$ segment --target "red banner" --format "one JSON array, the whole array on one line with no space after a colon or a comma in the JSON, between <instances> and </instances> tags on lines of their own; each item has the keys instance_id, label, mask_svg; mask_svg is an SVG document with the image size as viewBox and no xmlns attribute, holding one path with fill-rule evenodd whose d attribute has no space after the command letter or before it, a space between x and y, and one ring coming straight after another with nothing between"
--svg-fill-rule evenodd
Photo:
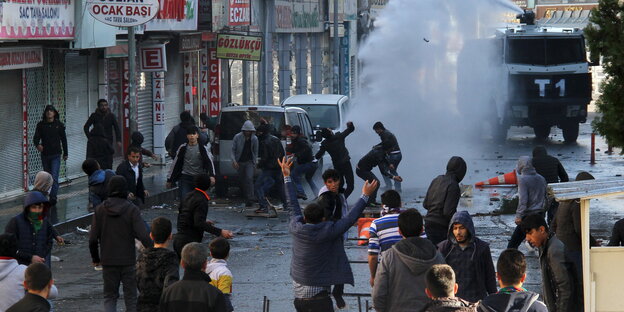
<instances>
[{"instance_id":1,"label":"red banner","mask_svg":"<svg viewBox=\"0 0 624 312\"><path fill-rule=\"evenodd\" d=\"M184 110L192 111L193 107L192 94L192 74L191 61L191 57L188 53L184 53L183 81L184 85Z\"/></svg>"},{"instance_id":2,"label":"red banner","mask_svg":"<svg viewBox=\"0 0 624 312\"><path fill-rule=\"evenodd\" d=\"M199 97L200 109L202 113L207 113L208 107L208 69L209 71L208 64L208 53L205 42L202 46L202 49L200 53L200 92Z\"/></svg>"},{"instance_id":3,"label":"red banner","mask_svg":"<svg viewBox=\"0 0 624 312\"><path fill-rule=\"evenodd\" d=\"M220 60L216 56L216 48L209 48L208 51L209 58L208 61L209 67L208 74L208 78L209 104L209 117L217 117L219 113L221 108L220 85Z\"/></svg>"},{"instance_id":4,"label":"red banner","mask_svg":"<svg viewBox=\"0 0 624 312\"><path fill-rule=\"evenodd\" d=\"M229 0L229 4L228 25L231 26L241 26L250 24L250 15L251 17L250 8L250 4L249 0Z\"/></svg>"}]
</instances>

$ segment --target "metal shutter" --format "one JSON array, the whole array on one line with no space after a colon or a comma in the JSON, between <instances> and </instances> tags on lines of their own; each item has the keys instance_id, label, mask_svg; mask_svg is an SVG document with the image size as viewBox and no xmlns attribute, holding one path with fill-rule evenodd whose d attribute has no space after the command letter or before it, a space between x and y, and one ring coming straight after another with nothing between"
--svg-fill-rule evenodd
<instances>
[{"instance_id":1,"label":"metal shutter","mask_svg":"<svg viewBox=\"0 0 624 312\"><path fill-rule=\"evenodd\" d=\"M172 128L180 122L179 116L182 111L184 106L183 95L184 94L183 89L183 55L172 49L167 51L168 58L167 71L165 74L165 116L166 136Z\"/></svg>"},{"instance_id":2,"label":"metal shutter","mask_svg":"<svg viewBox=\"0 0 624 312\"><path fill-rule=\"evenodd\" d=\"M89 67L88 56L81 56L76 53L67 53L65 59L65 79L66 91L65 89L66 108L65 112L66 116L66 132L68 143L68 159L66 163L66 177L70 179L84 175L81 168L82 163L86 157L86 147L87 139L82 128L89 115Z\"/></svg>"},{"instance_id":3,"label":"metal shutter","mask_svg":"<svg viewBox=\"0 0 624 312\"><path fill-rule=\"evenodd\" d=\"M137 101L138 111L137 117L138 119L138 130L144 135L144 140L142 147L151 151L153 150L153 109L152 102L153 104L152 91L152 76L150 72L143 72L138 75L137 91L138 103Z\"/></svg>"},{"instance_id":4,"label":"metal shutter","mask_svg":"<svg viewBox=\"0 0 624 312\"><path fill-rule=\"evenodd\" d=\"M0 71L0 81L2 81L2 92L0 92L0 116L4 119L0 123L0 155L2 155L2 161L0 161L0 193L6 193L21 190L23 182L22 171L22 103L22 79L21 70L11 70L9 71Z\"/></svg>"}]
</instances>

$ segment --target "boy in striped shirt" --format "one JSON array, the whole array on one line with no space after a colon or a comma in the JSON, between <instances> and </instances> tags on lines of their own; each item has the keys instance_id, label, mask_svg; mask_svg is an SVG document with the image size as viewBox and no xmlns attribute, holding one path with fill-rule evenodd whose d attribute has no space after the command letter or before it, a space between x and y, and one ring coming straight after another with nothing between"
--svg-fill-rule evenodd
<instances>
[{"instance_id":1,"label":"boy in striped shirt","mask_svg":"<svg viewBox=\"0 0 624 312\"><path fill-rule=\"evenodd\" d=\"M401 211L401 198L399 193L394 190L388 190L381 195L382 210L380 218L374 220L371 224L369 231L370 235L368 247L368 262L371 275L370 282L371 287L373 286L379 260L379 256L385 251L393 246L394 244L402 239L398 226L398 217Z\"/></svg>"}]
</instances>

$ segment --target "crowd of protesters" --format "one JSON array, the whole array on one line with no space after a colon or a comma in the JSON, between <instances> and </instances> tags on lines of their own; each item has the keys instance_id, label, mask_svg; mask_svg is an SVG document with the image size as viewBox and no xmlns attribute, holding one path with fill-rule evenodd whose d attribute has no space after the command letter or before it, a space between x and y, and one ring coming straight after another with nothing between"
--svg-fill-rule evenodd
<instances>
[{"instance_id":1,"label":"crowd of protesters","mask_svg":"<svg viewBox=\"0 0 624 312\"><path fill-rule=\"evenodd\" d=\"M402 156L397 139L380 121L372 127L382 140L358 161L354 173L364 181L360 196L350 206L347 201L354 189L353 169L345 140L356 128L351 121L342 133L323 128L320 133L324 139L318 153L314 154L310 142L296 125L287 134L291 140L285 147L267 122L256 125L247 120L232 142L232 166L238 171L245 207L258 202L257 214L270 212L266 194L277 184L285 210L290 212L288 228L292 236L292 256L290 268L295 311L331 311L345 309L344 286L355 282L345 248L346 234L367 207L377 208L380 215L368 228L368 263L373 306L376 311L583 311L583 293L579 202L571 200L556 204L546 193L546 183L568 182L569 178L562 164L541 146L534 148L533 157L520 156L517 166L519 203L515 219L516 226L506 250L499 255L495 268L489 244L480 239L469 212L457 210L461 195L460 184L467 171L466 161L457 155L449 159L445 173L432 180L422 205L427 212L424 217L415 209L403 209L401 197L403 179L397 172ZM94 269L102 271L104 311L116 311L121 286L126 311L235 311L232 303L233 275L227 265L233 232L216 227L208 218L210 189L215 183L215 169L205 134L200 131L189 111L180 115L181 123L174 128L166 139L167 150L173 161L166 186L178 185L180 203L174 236L172 220L159 216L147 224L139 208L149 194L143 183L143 155L158 159L153 153L141 147L143 136L135 131L124 159L113 172L114 142L121 143L119 127L105 100L99 100L97 109L83 127L88 138L87 157L81 168L88 175L89 211L93 212L89 238L89 248ZM52 278L51 253L53 241L63 245L64 241L54 227L55 215L52 211L57 201L60 158L67 159L68 149L65 128L53 106L47 106L35 133L34 142L41 154L44 170L36 175L34 190L26 194L22 213L11 219L0 239L0 311L50 311L58 291ZM538 249L542 286L542 297L523 288L527 266L525 257L517 248L525 238L529 247ZM314 180L318 159L328 152L334 167L322 173L323 185L319 191ZM624 220L615 224L610 245L624 244ZM308 198L302 183L304 178L311 188L313 201L302 208L298 200ZM377 166L385 184L380 203L376 201L380 181L372 171ZM202 243L205 231L215 236L207 246ZM575 180L594 179L589 173L581 172ZM254 183L255 168L262 170ZM599 244L591 237L592 246Z\"/></svg>"}]
</instances>

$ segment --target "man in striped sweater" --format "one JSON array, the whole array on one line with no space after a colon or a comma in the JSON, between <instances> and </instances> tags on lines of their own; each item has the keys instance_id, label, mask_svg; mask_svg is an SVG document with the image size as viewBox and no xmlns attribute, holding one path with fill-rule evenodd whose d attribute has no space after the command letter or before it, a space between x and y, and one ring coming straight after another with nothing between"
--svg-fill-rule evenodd
<instances>
[{"instance_id":1,"label":"man in striped sweater","mask_svg":"<svg viewBox=\"0 0 624 312\"><path fill-rule=\"evenodd\" d=\"M380 218L374 220L371 224L369 231L370 235L368 247L368 262L371 275L370 282L371 288L374 284L375 276L379 260L379 256L385 251L393 246L397 242L403 239L398 228L398 217L401 211L401 198L399 193L394 190L388 190L381 195L382 209Z\"/></svg>"}]
</instances>

